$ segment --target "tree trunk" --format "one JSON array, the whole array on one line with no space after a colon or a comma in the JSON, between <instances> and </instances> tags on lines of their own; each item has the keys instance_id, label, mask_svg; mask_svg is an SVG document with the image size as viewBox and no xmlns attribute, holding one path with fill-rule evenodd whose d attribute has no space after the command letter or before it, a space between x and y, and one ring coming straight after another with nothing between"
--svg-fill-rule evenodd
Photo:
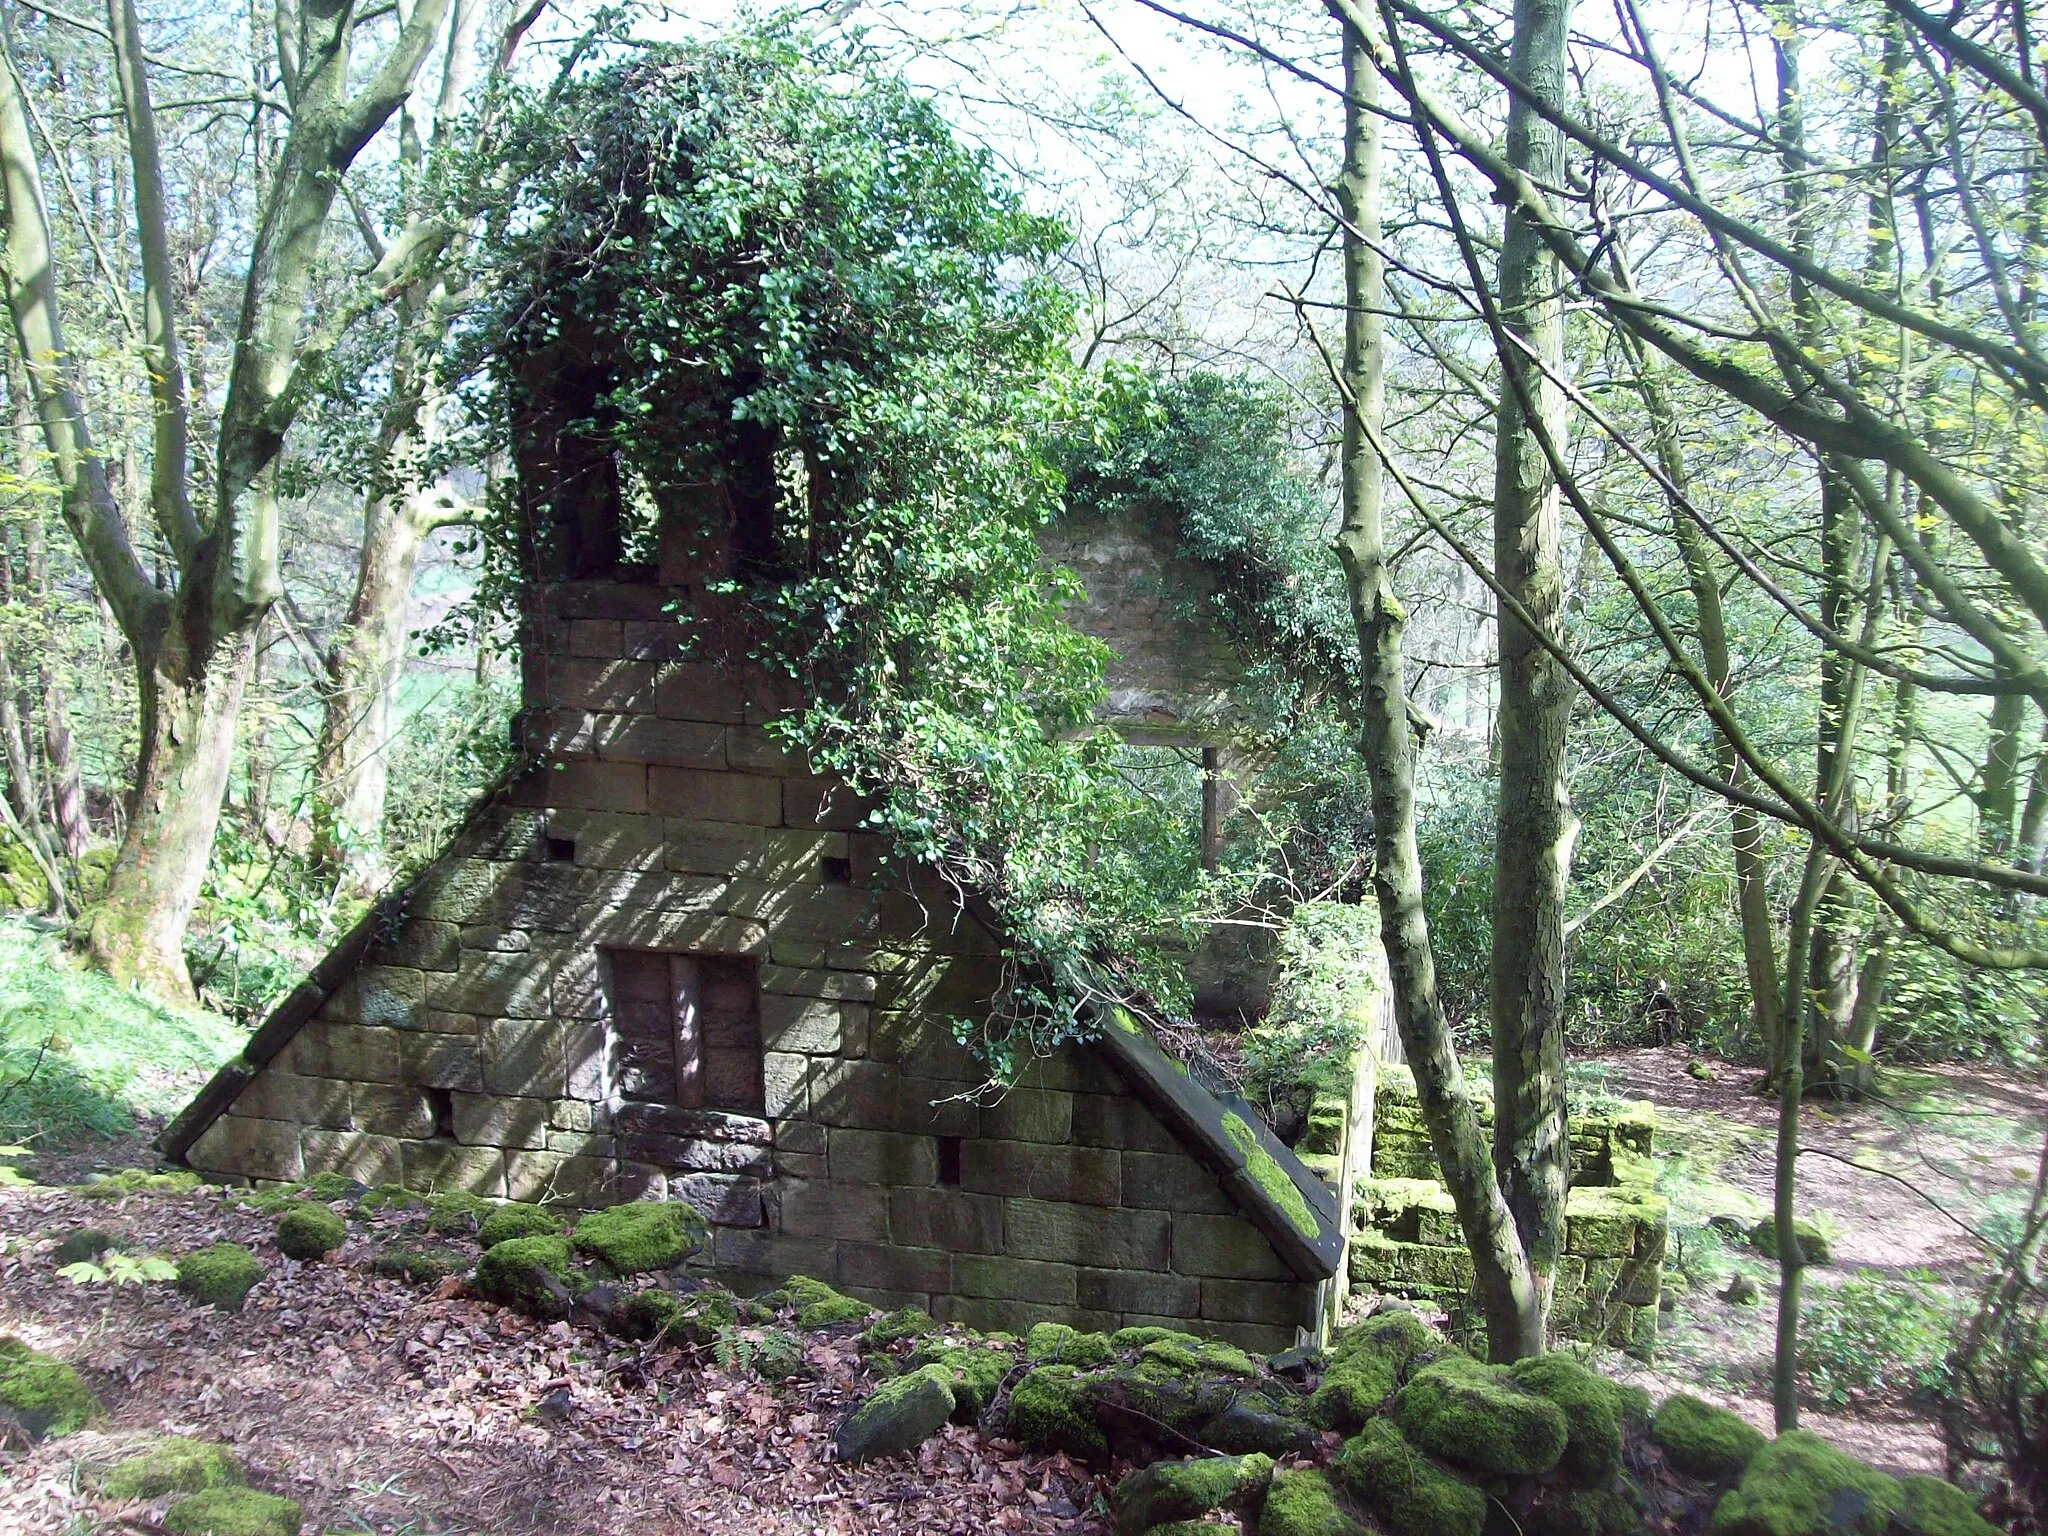
<instances>
[{"instance_id":1,"label":"tree trunk","mask_svg":"<svg viewBox=\"0 0 2048 1536\"><path fill-rule=\"evenodd\" d=\"M1340 386L1346 410L1342 466L1343 521L1337 542L1359 638L1362 666L1361 739L1371 787L1376 855L1373 875L1397 1025L1417 1087L1418 1103L1475 1266L1475 1279L1494 1359L1511 1359L1542 1351L1543 1319L1536 1286L1500 1188L1437 994L1415 831L1413 764L1401 647L1404 612L1390 584L1383 537L1378 436L1384 397L1382 264L1374 248L1380 236L1380 151L1377 116L1378 82L1364 36L1345 26L1346 138L1338 195L1347 225L1343 241L1347 318Z\"/></svg>"},{"instance_id":2,"label":"tree trunk","mask_svg":"<svg viewBox=\"0 0 2048 1536\"><path fill-rule=\"evenodd\" d=\"M1564 1204L1570 1177L1563 1032L1565 978L1564 902L1576 825L1565 784L1565 746L1573 695L1568 676L1539 637L1502 607L1498 612L1500 769L1492 910L1491 983L1496 1168L1547 1309L1550 1278L1564 1246ZM1493 557L1497 578L1548 637L1555 638L1564 594L1559 496L1543 441L1561 450L1565 419L1559 389L1518 345L1503 344L1497 421ZM1503 326L1553 373L1562 368L1563 324L1559 268L1525 217L1509 210L1498 274ZM1543 103L1563 108L1569 0L1516 0L1510 69ZM1563 136L1518 92L1508 108L1507 160L1545 186L1564 182Z\"/></svg>"},{"instance_id":3,"label":"tree trunk","mask_svg":"<svg viewBox=\"0 0 2048 1536\"><path fill-rule=\"evenodd\" d=\"M2019 781L2028 701L2023 694L2013 693L1994 696L1990 713L1989 737L1979 799L1979 851L1986 860L2002 860L2014 849L2015 824L2019 809Z\"/></svg>"}]
</instances>

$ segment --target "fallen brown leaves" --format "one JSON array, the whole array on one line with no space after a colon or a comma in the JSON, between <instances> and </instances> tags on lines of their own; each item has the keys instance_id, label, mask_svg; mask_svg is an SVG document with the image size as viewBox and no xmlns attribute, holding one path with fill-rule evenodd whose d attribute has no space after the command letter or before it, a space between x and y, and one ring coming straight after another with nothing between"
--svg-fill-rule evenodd
<instances>
[{"instance_id":1,"label":"fallen brown leaves","mask_svg":"<svg viewBox=\"0 0 2048 1536\"><path fill-rule=\"evenodd\" d=\"M874 1385L850 1340L811 1336L807 1377L774 1384L679 1351L643 1351L572 1323L542 1324L465 1298L457 1281L422 1291L364 1269L374 1245L358 1231L326 1264L295 1265L269 1246L271 1222L207 1194L90 1204L53 1190L0 1191L0 1328L83 1369L109 1413L95 1431L33 1449L0 1449L0 1531L75 1535L147 1525L160 1510L102 1505L78 1488L78 1464L143 1431L219 1438L245 1458L261 1486L302 1500L310 1531L346 1529L417 1536L433 1533L761 1533L765 1536L852 1536L872 1532L952 1536L991 1531L1047 1536L1105 1532L1103 1489L1087 1470L954 1425L910 1456L850 1469L827 1460L838 1417ZM271 1267L238 1316L220 1316L161 1286L111 1292L58 1279L49 1250L55 1237L87 1224L118 1230L132 1245L170 1257L219 1239L248 1243Z\"/></svg>"}]
</instances>

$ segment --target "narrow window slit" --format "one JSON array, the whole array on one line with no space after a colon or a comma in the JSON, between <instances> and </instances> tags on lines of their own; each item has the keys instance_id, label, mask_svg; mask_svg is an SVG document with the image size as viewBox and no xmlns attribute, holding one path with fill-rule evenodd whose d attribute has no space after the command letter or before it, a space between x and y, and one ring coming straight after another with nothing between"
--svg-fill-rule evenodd
<instances>
[{"instance_id":1,"label":"narrow window slit","mask_svg":"<svg viewBox=\"0 0 2048 1536\"><path fill-rule=\"evenodd\" d=\"M440 1087L428 1087L426 1091L432 1117L434 1139L452 1140L454 1136L454 1111L452 1090Z\"/></svg>"},{"instance_id":2,"label":"narrow window slit","mask_svg":"<svg viewBox=\"0 0 2048 1536\"><path fill-rule=\"evenodd\" d=\"M937 1137L938 1181L943 1187L958 1187L961 1183L962 1137L941 1135Z\"/></svg>"}]
</instances>

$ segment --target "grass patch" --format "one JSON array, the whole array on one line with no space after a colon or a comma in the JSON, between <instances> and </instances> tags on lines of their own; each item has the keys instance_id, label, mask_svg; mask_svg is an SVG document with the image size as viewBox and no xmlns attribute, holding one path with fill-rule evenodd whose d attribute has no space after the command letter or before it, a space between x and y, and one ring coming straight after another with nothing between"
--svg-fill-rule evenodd
<instances>
[{"instance_id":1,"label":"grass patch","mask_svg":"<svg viewBox=\"0 0 2048 1536\"><path fill-rule=\"evenodd\" d=\"M137 1118L165 1116L177 1111L219 1065L239 1052L247 1033L222 1017L200 1011L172 1008L76 966L51 935L24 921L0 919L0 1141L66 1144L90 1137L113 1137L133 1129Z\"/></svg>"}]
</instances>

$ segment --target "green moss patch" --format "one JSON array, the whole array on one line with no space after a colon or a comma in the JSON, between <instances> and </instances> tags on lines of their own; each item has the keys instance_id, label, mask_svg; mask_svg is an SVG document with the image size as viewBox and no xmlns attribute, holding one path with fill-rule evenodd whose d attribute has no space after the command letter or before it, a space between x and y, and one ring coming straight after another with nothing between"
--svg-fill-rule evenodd
<instances>
[{"instance_id":1,"label":"green moss patch","mask_svg":"<svg viewBox=\"0 0 2048 1536\"><path fill-rule=\"evenodd\" d=\"M1721 1498L1708 1527L1711 1536L1881 1536L1902 1497L1897 1481L1841 1453L1809 1431L1788 1430L1752 1457L1737 1487Z\"/></svg>"},{"instance_id":2,"label":"green moss patch","mask_svg":"<svg viewBox=\"0 0 2048 1536\"><path fill-rule=\"evenodd\" d=\"M1259 1365L1244 1351L1221 1341L1180 1335L1174 1337L1151 1340L1139 1349L1139 1359L1170 1370L1190 1375L1206 1374L1254 1378L1260 1374Z\"/></svg>"},{"instance_id":3,"label":"green moss patch","mask_svg":"<svg viewBox=\"0 0 2048 1536\"><path fill-rule=\"evenodd\" d=\"M493 1206L482 1198L464 1191L444 1191L428 1197L427 1231L438 1235L463 1236L475 1234L492 1212Z\"/></svg>"},{"instance_id":4,"label":"green moss patch","mask_svg":"<svg viewBox=\"0 0 2048 1536\"><path fill-rule=\"evenodd\" d=\"M1338 1480L1396 1536L1480 1536L1486 1513L1486 1500L1480 1490L1447 1473L1409 1444L1390 1419L1376 1418L1360 1434L1347 1441L1332 1466Z\"/></svg>"},{"instance_id":5,"label":"green moss patch","mask_svg":"<svg viewBox=\"0 0 2048 1536\"><path fill-rule=\"evenodd\" d=\"M1915 1475L1899 1479L1900 1501L1894 1513L1895 1521L1919 1536L1998 1536L1996 1528L1980 1517L1972 1500L1960 1488L1935 1478Z\"/></svg>"},{"instance_id":6,"label":"green moss patch","mask_svg":"<svg viewBox=\"0 0 2048 1536\"><path fill-rule=\"evenodd\" d=\"M210 1489L242 1486L247 1478L242 1463L224 1445L171 1436L155 1443L142 1453L107 1467L94 1469L88 1474L103 1498L116 1501L160 1498L171 1493L196 1494Z\"/></svg>"},{"instance_id":7,"label":"green moss patch","mask_svg":"<svg viewBox=\"0 0 2048 1536\"><path fill-rule=\"evenodd\" d=\"M1629 1406L1629 1389L1596 1374L1564 1355L1554 1353L1516 1363L1507 1373L1515 1384L1556 1404L1565 1416L1569 1436L1559 1466L1568 1479L1582 1488L1608 1483L1621 1468L1624 1426Z\"/></svg>"},{"instance_id":8,"label":"green moss patch","mask_svg":"<svg viewBox=\"0 0 2048 1536\"><path fill-rule=\"evenodd\" d=\"M363 1192L353 1205L353 1213L359 1217L367 1218L383 1214L395 1214L406 1215L427 1208L427 1200L415 1192L397 1184L380 1184Z\"/></svg>"},{"instance_id":9,"label":"green moss patch","mask_svg":"<svg viewBox=\"0 0 2048 1536\"><path fill-rule=\"evenodd\" d=\"M792 1310L797 1326L807 1329L819 1329L863 1322L876 1310L865 1303L844 1295L825 1283L806 1276L799 1275L791 1277L780 1286L758 1299L776 1310Z\"/></svg>"},{"instance_id":10,"label":"green moss patch","mask_svg":"<svg viewBox=\"0 0 2048 1536\"><path fill-rule=\"evenodd\" d=\"M134 1195L170 1195L190 1193L201 1187L202 1181L198 1174L187 1170L174 1170L160 1173L137 1169L124 1169L82 1185L70 1187L69 1192L79 1198L91 1200L115 1200Z\"/></svg>"},{"instance_id":11,"label":"green moss patch","mask_svg":"<svg viewBox=\"0 0 2048 1536\"><path fill-rule=\"evenodd\" d=\"M1377 1315L1340 1333L1331 1345L1328 1368L1310 1401L1310 1415L1324 1427L1348 1432L1361 1428L1396 1390L1415 1361L1444 1347L1444 1341L1411 1312L1398 1309Z\"/></svg>"},{"instance_id":12,"label":"green moss patch","mask_svg":"<svg viewBox=\"0 0 2048 1536\"><path fill-rule=\"evenodd\" d=\"M920 1346L905 1363L910 1370L935 1367L944 1372L955 1398L954 1418L961 1423L974 1424L990 1406L1015 1362L1008 1350L983 1344L948 1345L934 1341Z\"/></svg>"},{"instance_id":13,"label":"green moss patch","mask_svg":"<svg viewBox=\"0 0 2048 1536\"><path fill-rule=\"evenodd\" d=\"M921 1309L911 1307L891 1312L876 1320L860 1334L861 1349L869 1352L885 1349L896 1343L924 1336L936 1331L937 1325L931 1317Z\"/></svg>"},{"instance_id":14,"label":"green moss patch","mask_svg":"<svg viewBox=\"0 0 2048 1536\"><path fill-rule=\"evenodd\" d=\"M1832 1262L1831 1246L1824 1230L1808 1219L1794 1217L1793 1231L1802 1264L1809 1266L1829 1266ZM1750 1231L1750 1241L1757 1250L1774 1260L1778 1257L1778 1237L1775 1215L1763 1217Z\"/></svg>"},{"instance_id":15,"label":"green moss patch","mask_svg":"<svg viewBox=\"0 0 2048 1536\"><path fill-rule=\"evenodd\" d=\"M1060 1323L1040 1323L1031 1328L1026 1339L1026 1357L1035 1363L1066 1363L1080 1365L1104 1364L1116 1358L1115 1348L1107 1335L1097 1332L1083 1333Z\"/></svg>"},{"instance_id":16,"label":"green moss patch","mask_svg":"<svg viewBox=\"0 0 2048 1536\"><path fill-rule=\"evenodd\" d=\"M295 1191L303 1197L323 1203L330 1203L345 1200L355 1201L369 1192L361 1182L334 1171L323 1171L313 1174Z\"/></svg>"},{"instance_id":17,"label":"green moss patch","mask_svg":"<svg viewBox=\"0 0 2048 1536\"><path fill-rule=\"evenodd\" d=\"M536 1236L560 1236L566 1225L560 1217L536 1205L524 1202L507 1202L487 1210L477 1229L477 1240L480 1246L487 1250L505 1241Z\"/></svg>"},{"instance_id":18,"label":"green moss patch","mask_svg":"<svg viewBox=\"0 0 2048 1536\"><path fill-rule=\"evenodd\" d=\"M1677 1471L1714 1482L1738 1479L1751 1460L1768 1442L1764 1435L1734 1413L1683 1393L1668 1397L1652 1415L1650 1437Z\"/></svg>"},{"instance_id":19,"label":"green moss patch","mask_svg":"<svg viewBox=\"0 0 2048 1536\"><path fill-rule=\"evenodd\" d=\"M1257 1536L1369 1536L1365 1527L1344 1510L1333 1485L1323 1473L1314 1469L1279 1470L1273 1477L1256 1525Z\"/></svg>"},{"instance_id":20,"label":"green moss patch","mask_svg":"<svg viewBox=\"0 0 2048 1536\"><path fill-rule=\"evenodd\" d=\"M1183 1521L1223 1508L1257 1507L1273 1479L1273 1458L1260 1454L1158 1462L1127 1474L1117 1485L1114 1496L1118 1536L1139 1536L1166 1522Z\"/></svg>"},{"instance_id":21,"label":"green moss patch","mask_svg":"<svg viewBox=\"0 0 2048 1536\"><path fill-rule=\"evenodd\" d=\"M326 1206L308 1201L300 1201L280 1218L276 1226L275 1241L279 1250L294 1260L315 1261L340 1247L346 1239L346 1225L342 1217Z\"/></svg>"},{"instance_id":22,"label":"green moss patch","mask_svg":"<svg viewBox=\"0 0 2048 1536\"><path fill-rule=\"evenodd\" d=\"M578 1220L571 1237L576 1249L600 1261L617 1274L626 1275L659 1271L674 1268L701 1248L707 1230L701 1214L681 1202L638 1202L589 1213Z\"/></svg>"},{"instance_id":23,"label":"green moss patch","mask_svg":"<svg viewBox=\"0 0 2048 1536\"><path fill-rule=\"evenodd\" d=\"M190 1496L172 1505L162 1519L163 1529L175 1536L298 1536L303 1520L300 1506L296 1501L243 1488L215 1488Z\"/></svg>"},{"instance_id":24,"label":"green moss patch","mask_svg":"<svg viewBox=\"0 0 2048 1536\"><path fill-rule=\"evenodd\" d=\"M1247 1173L1297 1231L1312 1240L1320 1235L1320 1224L1294 1180L1263 1147L1249 1123L1235 1113L1225 1113L1222 1122L1225 1134L1245 1155Z\"/></svg>"},{"instance_id":25,"label":"green moss patch","mask_svg":"<svg viewBox=\"0 0 2048 1536\"><path fill-rule=\"evenodd\" d=\"M265 1274L264 1266L248 1248L231 1242L217 1242L209 1247L184 1256L177 1263L176 1287L195 1300L224 1312L238 1312L248 1293Z\"/></svg>"},{"instance_id":26,"label":"green moss patch","mask_svg":"<svg viewBox=\"0 0 2048 1536\"><path fill-rule=\"evenodd\" d=\"M586 1284L574 1268L569 1242L553 1235L509 1239L487 1250L478 1264L472 1284L479 1295L504 1305L516 1307L537 1317L552 1319L566 1316Z\"/></svg>"},{"instance_id":27,"label":"green moss patch","mask_svg":"<svg viewBox=\"0 0 2048 1536\"><path fill-rule=\"evenodd\" d=\"M1560 1462L1569 1436L1564 1414L1556 1404L1518 1385L1506 1371L1455 1354L1422 1369L1396 1395L1392 1412L1405 1437L1417 1448L1483 1475L1530 1475L1548 1472Z\"/></svg>"},{"instance_id":28,"label":"green moss patch","mask_svg":"<svg viewBox=\"0 0 2048 1536\"><path fill-rule=\"evenodd\" d=\"M66 1436L80 1429L99 1412L99 1404L74 1367L52 1356L39 1352L12 1338L0 1338L0 1415L14 1423L29 1441Z\"/></svg>"},{"instance_id":29,"label":"green moss patch","mask_svg":"<svg viewBox=\"0 0 2048 1536\"><path fill-rule=\"evenodd\" d=\"M1079 1370L1070 1365L1049 1365L1036 1368L1023 1377L1012 1390L1008 1407L1008 1425L1011 1437L1029 1448L1046 1452L1062 1451L1074 1456L1107 1455L1107 1442L1082 1393Z\"/></svg>"},{"instance_id":30,"label":"green moss patch","mask_svg":"<svg viewBox=\"0 0 2048 1536\"><path fill-rule=\"evenodd\" d=\"M705 1345L713 1341L723 1329L735 1328L739 1323L738 1302L729 1292L710 1290L682 1295L658 1288L638 1292L621 1307L616 1322L617 1331L629 1339L658 1341L678 1345Z\"/></svg>"},{"instance_id":31,"label":"green moss patch","mask_svg":"<svg viewBox=\"0 0 2048 1536\"><path fill-rule=\"evenodd\" d=\"M75 1230L68 1234L59 1242L52 1256L54 1264L59 1267L82 1262L94 1262L115 1244L115 1235L103 1228L91 1227Z\"/></svg>"}]
</instances>

